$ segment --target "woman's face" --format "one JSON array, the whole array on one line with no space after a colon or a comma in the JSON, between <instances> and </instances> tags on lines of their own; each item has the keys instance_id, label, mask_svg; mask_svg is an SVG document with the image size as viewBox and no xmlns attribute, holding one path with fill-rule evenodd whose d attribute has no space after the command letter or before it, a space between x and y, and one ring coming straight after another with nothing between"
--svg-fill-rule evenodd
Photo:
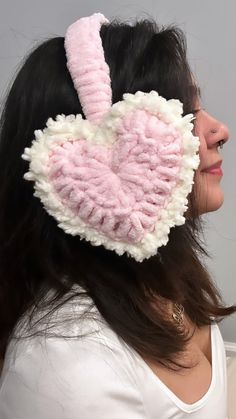
<instances>
[{"instance_id":1,"label":"woman's face","mask_svg":"<svg viewBox=\"0 0 236 419\"><path fill-rule=\"evenodd\" d=\"M200 139L200 149L199 153L200 159L200 164L195 176L195 186L196 200L198 204L198 209L199 215L205 213L217 210L223 203L224 199L224 195L220 184L223 174L221 167L222 163L222 158L219 152L219 147L229 139L229 132L227 127L209 114L203 109L198 101L194 111L195 115L194 132Z\"/></svg>"}]
</instances>

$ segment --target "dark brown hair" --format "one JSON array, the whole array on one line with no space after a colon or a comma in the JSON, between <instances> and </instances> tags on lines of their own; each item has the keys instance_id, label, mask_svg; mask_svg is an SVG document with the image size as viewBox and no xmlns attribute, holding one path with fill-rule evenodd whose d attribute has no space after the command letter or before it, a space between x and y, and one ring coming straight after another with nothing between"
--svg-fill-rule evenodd
<instances>
[{"instance_id":1,"label":"dark brown hair","mask_svg":"<svg viewBox=\"0 0 236 419\"><path fill-rule=\"evenodd\" d=\"M172 228L168 244L160 249L158 254L140 263L124 255L120 256L101 247L94 247L80 238L67 235L58 227L55 220L46 213L39 200L33 196L33 185L23 180L23 175L27 170L27 164L21 158L24 148L31 145L35 129L43 129L48 118L62 113L66 115L83 113L69 73L67 69L63 38L58 37L45 42L30 54L18 74L10 90L1 119L0 147L0 354L4 356L7 345L17 323L29 307L37 311L50 289L55 291L54 298L48 301L48 315L52 309L52 302L59 306L65 303L65 297L73 284L81 285L112 329L142 356L162 363L167 366L176 365L176 357L184 348L186 337L178 331L172 321L165 318L158 304L160 297L183 304L190 319L198 326L211 324L213 316L218 321L236 311L236 306L225 307L218 290L201 262L201 256L207 254L200 239L201 221L197 215L196 197L190 196L191 217L187 219L185 225ZM178 98L184 103L184 113L191 112L196 93L192 85L192 77L186 57L185 39L181 31L172 27L159 29L155 23L150 21L140 21L132 26L117 22L102 27L101 34L106 60L110 67L113 93L113 103L121 100L124 93L147 92L154 90L166 98Z\"/></svg>"}]
</instances>

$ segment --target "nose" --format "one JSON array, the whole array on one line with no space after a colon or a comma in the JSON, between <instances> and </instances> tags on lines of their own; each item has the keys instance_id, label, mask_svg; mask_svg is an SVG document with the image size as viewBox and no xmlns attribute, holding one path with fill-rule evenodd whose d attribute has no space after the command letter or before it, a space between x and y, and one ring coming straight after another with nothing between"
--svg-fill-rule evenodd
<instances>
[{"instance_id":1,"label":"nose","mask_svg":"<svg viewBox=\"0 0 236 419\"><path fill-rule=\"evenodd\" d=\"M225 124L218 120L214 118L209 115L209 129L210 127L208 134L208 143L213 146L221 141L227 142L229 138L229 130L227 126Z\"/></svg>"}]
</instances>

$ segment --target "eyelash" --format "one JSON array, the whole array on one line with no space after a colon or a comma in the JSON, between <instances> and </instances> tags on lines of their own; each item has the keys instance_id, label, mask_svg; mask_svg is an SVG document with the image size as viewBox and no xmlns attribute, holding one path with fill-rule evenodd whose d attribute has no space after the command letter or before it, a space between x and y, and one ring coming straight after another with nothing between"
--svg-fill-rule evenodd
<instances>
[{"instance_id":1,"label":"eyelash","mask_svg":"<svg viewBox=\"0 0 236 419\"><path fill-rule=\"evenodd\" d=\"M198 109L194 109L190 112L194 115L195 115L203 108L196 108Z\"/></svg>"}]
</instances>

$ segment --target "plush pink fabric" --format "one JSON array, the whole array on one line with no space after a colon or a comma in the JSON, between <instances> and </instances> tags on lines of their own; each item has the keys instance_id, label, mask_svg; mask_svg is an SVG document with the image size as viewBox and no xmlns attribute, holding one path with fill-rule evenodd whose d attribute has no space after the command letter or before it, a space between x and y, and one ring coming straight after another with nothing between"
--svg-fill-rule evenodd
<instances>
[{"instance_id":1,"label":"plush pink fabric","mask_svg":"<svg viewBox=\"0 0 236 419\"><path fill-rule=\"evenodd\" d=\"M78 93L79 97L86 119L98 124L106 113L110 109L112 102L112 94L110 78L110 71L108 66L105 61L101 38L99 32L102 24L108 22L106 18L101 13L97 13L89 17L82 18L70 26L67 31L65 38L65 47L67 58L67 65L69 70L75 87Z\"/></svg>"},{"instance_id":2,"label":"plush pink fabric","mask_svg":"<svg viewBox=\"0 0 236 419\"><path fill-rule=\"evenodd\" d=\"M161 209L167 206L178 178L182 153L181 144L181 136L174 127L161 121L156 117L143 110L138 109L127 114L118 127L117 132L117 139L113 146L108 146L92 143L85 138L69 141L65 139L65 143L57 147L50 159L50 176L55 192L61 201L90 226L114 240L121 240L131 243L138 243L146 233L153 230Z\"/></svg>"}]
</instances>

